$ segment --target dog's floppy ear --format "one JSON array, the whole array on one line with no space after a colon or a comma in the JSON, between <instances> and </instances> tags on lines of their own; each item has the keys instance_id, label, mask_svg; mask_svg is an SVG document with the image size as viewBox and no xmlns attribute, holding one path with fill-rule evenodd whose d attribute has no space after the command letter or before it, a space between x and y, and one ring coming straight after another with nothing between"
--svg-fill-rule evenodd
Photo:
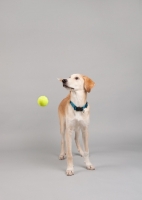
<instances>
[{"instance_id":1,"label":"dog's floppy ear","mask_svg":"<svg viewBox=\"0 0 142 200\"><path fill-rule=\"evenodd\" d=\"M95 82L93 81L88 77L83 75L84 83L84 85L85 91L89 93L94 86L95 86Z\"/></svg>"}]
</instances>

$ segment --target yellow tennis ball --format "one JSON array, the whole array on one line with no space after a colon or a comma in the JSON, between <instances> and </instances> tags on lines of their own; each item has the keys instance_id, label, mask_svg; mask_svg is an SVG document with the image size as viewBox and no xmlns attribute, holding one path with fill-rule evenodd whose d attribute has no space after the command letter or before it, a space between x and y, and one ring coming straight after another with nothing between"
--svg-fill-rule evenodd
<instances>
[{"instance_id":1,"label":"yellow tennis ball","mask_svg":"<svg viewBox=\"0 0 142 200\"><path fill-rule=\"evenodd\" d=\"M47 97L45 96L40 96L37 101L38 105L42 106L46 106L48 103L49 102Z\"/></svg>"}]
</instances>

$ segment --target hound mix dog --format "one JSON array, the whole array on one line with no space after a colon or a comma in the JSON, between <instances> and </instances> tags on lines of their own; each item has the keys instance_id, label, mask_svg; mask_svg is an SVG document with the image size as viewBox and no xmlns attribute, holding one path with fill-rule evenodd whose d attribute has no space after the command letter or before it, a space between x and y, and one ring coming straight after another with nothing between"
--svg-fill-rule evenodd
<instances>
[{"instance_id":1,"label":"hound mix dog","mask_svg":"<svg viewBox=\"0 0 142 200\"><path fill-rule=\"evenodd\" d=\"M67 156L67 168L66 173L69 177L70 176L74 174L73 162L72 149L72 133L75 132L75 141L78 151L83 158L86 165L87 169L91 170L95 169L91 162L90 161L89 157L88 138L88 131L90 107L87 101L87 92L90 92L92 88L93 88L95 84L89 77L81 75L82 74L73 74L67 79L58 79L63 83L63 87L70 91L69 95L64 99L63 99L59 105L58 110L60 125L60 132L62 136L61 143L61 150L59 158L61 160L65 159L65 156ZM82 131L82 135L84 147L84 151L82 149L79 142L79 136L80 130Z\"/></svg>"}]
</instances>

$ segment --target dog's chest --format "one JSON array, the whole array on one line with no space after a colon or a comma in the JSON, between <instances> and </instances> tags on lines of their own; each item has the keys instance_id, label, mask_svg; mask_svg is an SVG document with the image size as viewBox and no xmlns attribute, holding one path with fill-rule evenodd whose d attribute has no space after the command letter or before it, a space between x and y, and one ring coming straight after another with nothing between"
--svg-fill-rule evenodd
<instances>
[{"instance_id":1,"label":"dog's chest","mask_svg":"<svg viewBox=\"0 0 142 200\"><path fill-rule=\"evenodd\" d=\"M85 117L83 112L82 112L75 112L74 119L77 121L81 121L86 119L84 119Z\"/></svg>"},{"instance_id":2,"label":"dog's chest","mask_svg":"<svg viewBox=\"0 0 142 200\"><path fill-rule=\"evenodd\" d=\"M74 114L74 118L73 116L72 121L75 126L86 125L89 123L89 115L87 111L87 113L85 112L75 112Z\"/></svg>"}]
</instances>

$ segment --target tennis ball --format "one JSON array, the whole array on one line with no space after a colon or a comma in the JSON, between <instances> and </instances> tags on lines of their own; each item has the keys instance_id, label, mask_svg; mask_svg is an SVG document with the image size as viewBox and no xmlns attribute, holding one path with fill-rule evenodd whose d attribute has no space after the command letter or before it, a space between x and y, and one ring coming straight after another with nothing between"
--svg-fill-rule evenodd
<instances>
[{"instance_id":1,"label":"tennis ball","mask_svg":"<svg viewBox=\"0 0 142 200\"><path fill-rule=\"evenodd\" d=\"M37 101L38 105L42 106L46 106L48 103L49 102L47 97L45 96L40 96Z\"/></svg>"}]
</instances>

